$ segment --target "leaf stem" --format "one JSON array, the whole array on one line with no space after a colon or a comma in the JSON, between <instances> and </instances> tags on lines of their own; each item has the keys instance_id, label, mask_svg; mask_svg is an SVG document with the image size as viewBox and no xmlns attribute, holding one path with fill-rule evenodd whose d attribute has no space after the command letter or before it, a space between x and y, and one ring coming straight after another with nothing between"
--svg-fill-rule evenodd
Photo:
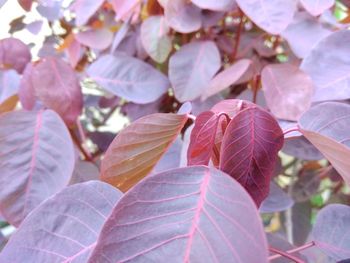
<instances>
[{"instance_id":1,"label":"leaf stem","mask_svg":"<svg viewBox=\"0 0 350 263\"><path fill-rule=\"evenodd\" d=\"M71 136L73 140L73 141L83 155L85 159L86 160L90 162L93 162L92 158L90 154L90 153L87 152L81 144L80 141L73 130L69 129Z\"/></svg>"},{"instance_id":2,"label":"leaf stem","mask_svg":"<svg viewBox=\"0 0 350 263\"><path fill-rule=\"evenodd\" d=\"M292 132L299 131L299 128L298 127L294 127L283 131L283 135L285 136L287 134Z\"/></svg>"},{"instance_id":3,"label":"leaf stem","mask_svg":"<svg viewBox=\"0 0 350 263\"><path fill-rule=\"evenodd\" d=\"M299 247L292 249L289 250L283 253L285 253L290 254L298 252L309 248L314 246L315 244L315 242L313 241L310 242L305 244ZM273 251L271 249L269 250L278 254L276 255L270 256L269 259L271 261L278 258L282 257L283 255L280 254L280 253Z\"/></svg>"},{"instance_id":4,"label":"leaf stem","mask_svg":"<svg viewBox=\"0 0 350 263\"><path fill-rule=\"evenodd\" d=\"M282 251L272 247L269 247L269 251L273 252L274 253L279 254L277 255L273 255L275 256L284 257L289 259L296 263L305 263L304 261L292 255L291 255L287 252ZM269 257L269 259L270 261L272 257Z\"/></svg>"},{"instance_id":5,"label":"leaf stem","mask_svg":"<svg viewBox=\"0 0 350 263\"><path fill-rule=\"evenodd\" d=\"M234 61L237 55L240 41L241 34L243 27L243 18L244 14L239 8L239 15L240 21L238 27L237 32L235 36L235 44L232 55L231 60Z\"/></svg>"}]
</instances>

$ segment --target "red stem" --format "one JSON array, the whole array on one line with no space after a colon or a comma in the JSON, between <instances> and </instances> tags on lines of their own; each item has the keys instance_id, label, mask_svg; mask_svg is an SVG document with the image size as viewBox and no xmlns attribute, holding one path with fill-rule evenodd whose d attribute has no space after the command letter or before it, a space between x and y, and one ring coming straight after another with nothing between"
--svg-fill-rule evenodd
<instances>
[{"instance_id":1,"label":"red stem","mask_svg":"<svg viewBox=\"0 0 350 263\"><path fill-rule=\"evenodd\" d=\"M283 130L283 135L285 135L292 132L297 131L299 131L299 128L298 127L294 127L289 129L288 129L284 131Z\"/></svg>"},{"instance_id":2,"label":"red stem","mask_svg":"<svg viewBox=\"0 0 350 263\"><path fill-rule=\"evenodd\" d=\"M275 248L271 247L269 247L269 251L270 251L274 253L279 254L278 256L282 256L291 260L296 263L305 263L304 261L292 255L291 255L287 252L281 251ZM271 257L269 257L269 260L271 260Z\"/></svg>"},{"instance_id":3,"label":"red stem","mask_svg":"<svg viewBox=\"0 0 350 263\"><path fill-rule=\"evenodd\" d=\"M80 151L83 155L85 159L86 160L90 162L93 162L91 155L87 152L81 144L78 138L73 130L69 130L72 138L75 144L79 149Z\"/></svg>"},{"instance_id":4,"label":"red stem","mask_svg":"<svg viewBox=\"0 0 350 263\"><path fill-rule=\"evenodd\" d=\"M239 23L237 32L235 36L235 44L231 59L233 62L235 59L237 54L240 41L241 34L243 27L243 16L244 16L243 12L239 9L239 11L240 23Z\"/></svg>"},{"instance_id":5,"label":"red stem","mask_svg":"<svg viewBox=\"0 0 350 263\"><path fill-rule=\"evenodd\" d=\"M254 82L253 91L253 103L255 103L256 105L257 99L257 95L259 87L260 79L261 79L260 75L257 75Z\"/></svg>"},{"instance_id":6,"label":"red stem","mask_svg":"<svg viewBox=\"0 0 350 263\"><path fill-rule=\"evenodd\" d=\"M298 252L314 246L315 244L315 242L313 241L310 242L302 246L289 250L283 253L285 253L290 254ZM270 250L271 251L279 254L271 256L269 258L270 262L271 261L273 260L281 257L284 256L277 252L271 250L271 247Z\"/></svg>"}]
</instances>

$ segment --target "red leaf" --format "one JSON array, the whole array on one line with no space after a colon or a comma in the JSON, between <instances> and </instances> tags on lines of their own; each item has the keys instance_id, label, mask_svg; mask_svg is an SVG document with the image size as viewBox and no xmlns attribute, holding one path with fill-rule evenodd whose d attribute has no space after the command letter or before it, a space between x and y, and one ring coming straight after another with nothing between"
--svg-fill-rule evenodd
<instances>
[{"instance_id":1,"label":"red leaf","mask_svg":"<svg viewBox=\"0 0 350 263\"><path fill-rule=\"evenodd\" d=\"M283 142L283 133L275 119L267 112L257 107L250 107L237 114L230 122L225 132L221 148L220 169L232 176L242 184L251 195L258 206L267 197L269 190L269 184L276 164L278 151L282 148Z\"/></svg>"}]
</instances>

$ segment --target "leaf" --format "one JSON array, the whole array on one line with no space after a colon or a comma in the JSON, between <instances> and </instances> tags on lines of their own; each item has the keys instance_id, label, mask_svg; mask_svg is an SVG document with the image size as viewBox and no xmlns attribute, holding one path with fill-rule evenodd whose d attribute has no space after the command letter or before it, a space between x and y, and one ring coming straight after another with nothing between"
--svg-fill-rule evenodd
<instances>
[{"instance_id":1,"label":"leaf","mask_svg":"<svg viewBox=\"0 0 350 263\"><path fill-rule=\"evenodd\" d=\"M50 110L35 112L19 111L7 113L0 115L0 188L3 189L0 193L0 211L7 221L17 227L29 212L30 212L44 200L50 196L58 192L68 184L74 168L74 152L73 145L68 131L65 125L56 113Z\"/></svg>"},{"instance_id":2,"label":"leaf","mask_svg":"<svg viewBox=\"0 0 350 263\"><path fill-rule=\"evenodd\" d=\"M290 138L292 139L285 140L284 145L282 149L283 152L289 155L305 160L319 160L324 159L324 156L320 153L321 152L314 147L304 136L299 136L301 137Z\"/></svg>"},{"instance_id":3,"label":"leaf","mask_svg":"<svg viewBox=\"0 0 350 263\"><path fill-rule=\"evenodd\" d=\"M109 30L105 28L101 28L103 29L91 29L84 31L80 32L75 35L75 39L81 44L85 46L89 47L93 49L103 50L107 48L112 44L113 38L113 33Z\"/></svg>"},{"instance_id":4,"label":"leaf","mask_svg":"<svg viewBox=\"0 0 350 263\"><path fill-rule=\"evenodd\" d=\"M262 201L267 197L269 190L269 185L276 163L278 155L278 151L283 147L283 133L275 119L267 112L257 107L250 107L240 112L231 120L226 129L221 147L220 158L220 169L230 175L245 187L248 192L259 207Z\"/></svg>"},{"instance_id":5,"label":"leaf","mask_svg":"<svg viewBox=\"0 0 350 263\"><path fill-rule=\"evenodd\" d=\"M314 239L316 246L329 256L336 260L341 260L346 259L350 257L350 237L348 234L350 218L350 207L345 205L337 204L331 204L320 210L317 215L315 224L312 231L312 235Z\"/></svg>"},{"instance_id":6,"label":"leaf","mask_svg":"<svg viewBox=\"0 0 350 263\"><path fill-rule=\"evenodd\" d=\"M73 124L82 111L83 102L81 88L76 74L72 67L61 59L52 57L47 57L39 62L28 66L25 71L20 86L19 96L22 104L25 109L30 110L34 108L35 102L39 100L43 105L57 112L63 119L69 125Z\"/></svg>"},{"instance_id":7,"label":"leaf","mask_svg":"<svg viewBox=\"0 0 350 263\"><path fill-rule=\"evenodd\" d=\"M299 58L303 58L307 56L315 45L315 44L332 33L332 31L323 26L319 21L311 16L304 12L299 12L295 14L293 22L282 32L281 31L281 36L286 39L294 54Z\"/></svg>"},{"instance_id":8,"label":"leaf","mask_svg":"<svg viewBox=\"0 0 350 263\"><path fill-rule=\"evenodd\" d=\"M350 62L347 55L350 51L350 47L346 44L350 39L350 31L346 30L342 30L333 33L316 44L308 55L303 60L300 68L312 78L315 88L315 93L312 101L339 100L344 100L350 98L350 90L348 87L348 82L350 78Z\"/></svg>"},{"instance_id":9,"label":"leaf","mask_svg":"<svg viewBox=\"0 0 350 263\"><path fill-rule=\"evenodd\" d=\"M58 0L54 1L50 0L40 0L36 9L39 13L41 15L46 18L51 22L55 22L53 21L58 20L63 16L62 8L61 10L63 0Z\"/></svg>"},{"instance_id":10,"label":"leaf","mask_svg":"<svg viewBox=\"0 0 350 263\"><path fill-rule=\"evenodd\" d=\"M187 120L187 114L183 115L161 113L157 113L140 118L124 129L118 134L109 147L101 164L101 172L100 179L115 186L124 192L134 185L149 173L161 158L166 151L177 137Z\"/></svg>"},{"instance_id":11,"label":"leaf","mask_svg":"<svg viewBox=\"0 0 350 263\"><path fill-rule=\"evenodd\" d=\"M77 160L75 164L75 167L72 176L70 180L70 185L75 184L82 183L94 180L98 180L99 176L99 170L97 166L90 162L85 161Z\"/></svg>"},{"instance_id":12,"label":"leaf","mask_svg":"<svg viewBox=\"0 0 350 263\"><path fill-rule=\"evenodd\" d=\"M19 5L26 11L28 12L31 11L31 7L32 7L33 0L18 0Z\"/></svg>"},{"instance_id":13,"label":"leaf","mask_svg":"<svg viewBox=\"0 0 350 263\"><path fill-rule=\"evenodd\" d=\"M196 31L200 29L202 24L201 9L194 5L188 1L184 0L172 0L170 1L166 1L164 7L164 14L169 26L175 30L181 33L190 33Z\"/></svg>"},{"instance_id":14,"label":"leaf","mask_svg":"<svg viewBox=\"0 0 350 263\"><path fill-rule=\"evenodd\" d=\"M1 104L11 97L17 94L19 86L20 80L20 75L14 70L3 70L5 71L0 71L0 104Z\"/></svg>"},{"instance_id":15,"label":"leaf","mask_svg":"<svg viewBox=\"0 0 350 263\"><path fill-rule=\"evenodd\" d=\"M104 0L76 0L73 4L72 9L75 11L76 15L76 24L77 26L81 26L85 25L88 21L98 10L102 4L103 4Z\"/></svg>"},{"instance_id":16,"label":"leaf","mask_svg":"<svg viewBox=\"0 0 350 263\"><path fill-rule=\"evenodd\" d=\"M290 208L294 205L294 202L292 198L287 194L283 191L283 189L275 183L271 182L270 185L270 191L266 199L262 202L260 207L259 210L261 213L271 213L280 212L286 210Z\"/></svg>"},{"instance_id":17,"label":"leaf","mask_svg":"<svg viewBox=\"0 0 350 263\"><path fill-rule=\"evenodd\" d=\"M214 42L210 41L199 41L197 42L193 42L185 45L170 58L169 65L169 78L174 90L175 96L180 102L191 101L201 96L205 90L209 87L209 83L212 78L219 69L221 65L220 54L218 49Z\"/></svg>"},{"instance_id":18,"label":"leaf","mask_svg":"<svg viewBox=\"0 0 350 263\"><path fill-rule=\"evenodd\" d=\"M183 143L180 137L177 137L176 139L171 145L168 150L167 150L154 168L152 172L155 173L159 173L168 170L178 168L180 167L181 156L182 146L183 148Z\"/></svg>"},{"instance_id":19,"label":"leaf","mask_svg":"<svg viewBox=\"0 0 350 263\"><path fill-rule=\"evenodd\" d=\"M98 261L103 255L105 261L118 262L135 262L139 261L160 262L169 259L173 262L204 262L233 262L268 262L266 240L260 218L253 202L247 193L237 182L221 171L203 166L193 166L173 170L150 176L131 189L120 201L103 227L98 243L89 260L90 263Z\"/></svg>"},{"instance_id":20,"label":"leaf","mask_svg":"<svg viewBox=\"0 0 350 263\"><path fill-rule=\"evenodd\" d=\"M213 0L191 0L194 4L203 9L206 9L216 11L232 11L235 6L235 1L233 0L223 0L219 1Z\"/></svg>"},{"instance_id":21,"label":"leaf","mask_svg":"<svg viewBox=\"0 0 350 263\"><path fill-rule=\"evenodd\" d=\"M165 62L169 55L172 49L172 39L168 36L169 28L166 21L163 16L152 16L143 21L141 28L141 41L148 55L155 61L159 63Z\"/></svg>"},{"instance_id":22,"label":"leaf","mask_svg":"<svg viewBox=\"0 0 350 263\"><path fill-rule=\"evenodd\" d=\"M262 86L267 104L272 113L278 118L293 121L297 121L300 117L311 105L311 101L313 93L313 85L310 77L298 68L298 67L291 64L283 63L285 64L269 64L263 68L261 75Z\"/></svg>"},{"instance_id":23,"label":"leaf","mask_svg":"<svg viewBox=\"0 0 350 263\"><path fill-rule=\"evenodd\" d=\"M109 55L103 55L90 65L87 71L90 77L105 89L115 95L136 103L144 104L156 101L162 95L165 93L170 85L167 77L148 64L138 59L124 55L124 54L119 53L115 56Z\"/></svg>"},{"instance_id":24,"label":"leaf","mask_svg":"<svg viewBox=\"0 0 350 263\"><path fill-rule=\"evenodd\" d=\"M11 38L7 38L0 40L0 68L4 68L6 69L11 68L15 69L18 73L22 73L25 68L27 63L31 62L31 54L29 48L23 42L18 39L10 37Z\"/></svg>"},{"instance_id":25,"label":"leaf","mask_svg":"<svg viewBox=\"0 0 350 263\"><path fill-rule=\"evenodd\" d=\"M316 16L320 15L326 10L330 8L335 4L335 0L316 0L318 1L310 0L300 0L300 1L303 6L311 15Z\"/></svg>"},{"instance_id":26,"label":"leaf","mask_svg":"<svg viewBox=\"0 0 350 263\"><path fill-rule=\"evenodd\" d=\"M250 19L258 26L269 33L274 34L278 34L282 32L289 24L292 21L295 10L296 12L296 8L297 0L236 0L237 4Z\"/></svg>"},{"instance_id":27,"label":"leaf","mask_svg":"<svg viewBox=\"0 0 350 263\"><path fill-rule=\"evenodd\" d=\"M122 193L110 185L97 181L91 181L84 183L70 186L44 202L27 217L10 239L10 240L0 255L0 261L4 263L23 262L87 262L90 254L95 246L99 234L105 221L110 214L114 206L121 197Z\"/></svg>"},{"instance_id":28,"label":"leaf","mask_svg":"<svg viewBox=\"0 0 350 263\"><path fill-rule=\"evenodd\" d=\"M190 142L187 155L188 165L208 165L209 161L210 160L215 142L216 132L219 121L220 116L211 111L206 111L197 116L195 121L195 125L191 133Z\"/></svg>"},{"instance_id":29,"label":"leaf","mask_svg":"<svg viewBox=\"0 0 350 263\"><path fill-rule=\"evenodd\" d=\"M226 69L219 73L211 80L208 88L204 93L201 98L204 100L215 94L220 92L232 85L241 78L248 69L252 62L251 60L247 59L241 59Z\"/></svg>"},{"instance_id":30,"label":"leaf","mask_svg":"<svg viewBox=\"0 0 350 263\"><path fill-rule=\"evenodd\" d=\"M114 10L116 14L115 20L117 21L122 20L127 20L129 16L130 16L133 9L138 5L140 1L138 0L112 0L111 2Z\"/></svg>"},{"instance_id":31,"label":"leaf","mask_svg":"<svg viewBox=\"0 0 350 263\"><path fill-rule=\"evenodd\" d=\"M324 102L313 107L303 114L299 122L299 129L308 140L331 162L334 167L348 184L350 184L350 139L347 131L350 126L350 105L338 102Z\"/></svg>"}]
</instances>

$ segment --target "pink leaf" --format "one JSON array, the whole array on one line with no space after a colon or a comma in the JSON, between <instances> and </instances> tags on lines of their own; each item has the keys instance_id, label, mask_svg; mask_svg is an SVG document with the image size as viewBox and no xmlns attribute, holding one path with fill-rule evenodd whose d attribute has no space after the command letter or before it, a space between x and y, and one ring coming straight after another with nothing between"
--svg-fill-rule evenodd
<instances>
[{"instance_id":1,"label":"pink leaf","mask_svg":"<svg viewBox=\"0 0 350 263\"><path fill-rule=\"evenodd\" d=\"M103 257L105 261L116 262L135 262L140 261L161 262L168 258L173 262L200 262L204 260L208 262L256 262L263 263L267 262L267 244L260 217L253 202L247 193L237 182L221 171L203 166L192 166L168 171L148 177L133 188L120 200L102 229L100 237L89 261L91 263L96 262Z\"/></svg>"},{"instance_id":2,"label":"pink leaf","mask_svg":"<svg viewBox=\"0 0 350 263\"><path fill-rule=\"evenodd\" d=\"M348 87L348 82L350 78L350 62L347 55L350 51L350 46L347 44L350 40L350 31L346 30L342 30L333 33L316 44L308 55L304 59L300 67L305 72L311 77L315 86L315 93L312 101L338 100L342 100L350 98L350 90Z\"/></svg>"},{"instance_id":3,"label":"pink leaf","mask_svg":"<svg viewBox=\"0 0 350 263\"><path fill-rule=\"evenodd\" d=\"M350 138L347 131L350 126L350 105L338 102L325 102L317 105L305 112L299 121L299 126L301 131L306 138L328 159L343 178L347 184L350 184Z\"/></svg>"},{"instance_id":4,"label":"pink leaf","mask_svg":"<svg viewBox=\"0 0 350 263\"><path fill-rule=\"evenodd\" d=\"M119 53L116 56L106 55L99 57L95 62L91 64L87 71L91 78L98 82L101 86L113 94L136 103L146 104L155 101L166 92L169 87L168 78L150 65L138 59Z\"/></svg>"},{"instance_id":5,"label":"pink leaf","mask_svg":"<svg viewBox=\"0 0 350 263\"><path fill-rule=\"evenodd\" d=\"M121 197L122 193L116 189L102 182L96 181L91 181L85 183L73 185L66 188L62 191L45 201L25 219L10 240L0 255L0 261L4 263L23 262L87 262L89 256L94 248L99 234L105 221L110 214L114 206ZM19 249L22 253L17 253Z\"/></svg>"},{"instance_id":6,"label":"pink leaf","mask_svg":"<svg viewBox=\"0 0 350 263\"><path fill-rule=\"evenodd\" d=\"M313 86L310 77L298 68L298 67L291 64L284 63L282 64L271 64L266 66L261 73L262 86L267 104L272 113L278 118L292 121L296 121L311 105L311 100L313 92Z\"/></svg>"},{"instance_id":7,"label":"pink leaf","mask_svg":"<svg viewBox=\"0 0 350 263\"><path fill-rule=\"evenodd\" d=\"M169 65L169 78L174 89L175 96L180 102L191 101L201 96L205 90L209 87L209 83L212 78L219 69L221 65L220 55L219 51L214 42L210 41L200 41L198 42L194 42L185 45L170 58Z\"/></svg>"},{"instance_id":8,"label":"pink leaf","mask_svg":"<svg viewBox=\"0 0 350 263\"><path fill-rule=\"evenodd\" d=\"M243 185L250 194L258 206L268 196L270 180L273 174L278 155L278 151L283 147L283 133L275 119L267 112L257 107L250 107L238 113L231 121L227 127L224 136L221 148L220 159L220 169L230 175Z\"/></svg>"},{"instance_id":9,"label":"pink leaf","mask_svg":"<svg viewBox=\"0 0 350 263\"><path fill-rule=\"evenodd\" d=\"M235 0L219 0L221 1L213 0L191 0L194 4L203 9L206 9L216 11L232 11L235 6Z\"/></svg>"},{"instance_id":10,"label":"pink leaf","mask_svg":"<svg viewBox=\"0 0 350 263\"><path fill-rule=\"evenodd\" d=\"M68 125L75 123L76 119L81 113L83 103L81 89L77 75L70 65L58 58L48 57L39 62L28 66L25 71L21 83L19 96L24 108L29 110L34 108L34 103L38 100L45 106L56 111L65 121Z\"/></svg>"},{"instance_id":11,"label":"pink leaf","mask_svg":"<svg viewBox=\"0 0 350 263\"><path fill-rule=\"evenodd\" d=\"M88 21L98 10L102 4L103 4L104 0L76 0L73 4L72 8L76 13L76 24L77 26L81 26L85 25Z\"/></svg>"},{"instance_id":12,"label":"pink leaf","mask_svg":"<svg viewBox=\"0 0 350 263\"><path fill-rule=\"evenodd\" d=\"M65 125L55 112L48 110L47 111L33 112L19 111L7 113L0 116L0 175L0 188L5 190L0 192L0 206L1 214L13 225L18 226L23 219L37 206L48 197L56 193L68 184L74 168L74 154L73 145L68 131Z\"/></svg>"},{"instance_id":13,"label":"pink leaf","mask_svg":"<svg viewBox=\"0 0 350 263\"><path fill-rule=\"evenodd\" d=\"M202 113L196 118L194 127L191 134L190 144L189 144L187 160L188 160L188 165L208 165L213 149L215 141L215 137L217 128L219 121L220 115L216 115L213 111L207 111Z\"/></svg>"},{"instance_id":14,"label":"pink leaf","mask_svg":"<svg viewBox=\"0 0 350 263\"><path fill-rule=\"evenodd\" d=\"M93 49L103 50L107 48L112 44L113 38L113 34L110 30L103 28L101 29L91 29L81 32L80 32L75 35L75 39L81 44L85 46L89 47Z\"/></svg>"},{"instance_id":15,"label":"pink leaf","mask_svg":"<svg viewBox=\"0 0 350 263\"><path fill-rule=\"evenodd\" d=\"M113 6L116 16L115 20L117 21L122 20L127 20L133 10L138 5L140 1L138 0L112 0L111 2Z\"/></svg>"},{"instance_id":16,"label":"pink leaf","mask_svg":"<svg viewBox=\"0 0 350 263\"><path fill-rule=\"evenodd\" d=\"M282 32L289 24L292 20L296 8L297 0L235 0L239 6L248 17L261 28L269 33L274 34L278 34Z\"/></svg>"},{"instance_id":17,"label":"pink leaf","mask_svg":"<svg viewBox=\"0 0 350 263\"><path fill-rule=\"evenodd\" d=\"M15 69L18 73L22 73L25 68L26 64L30 62L31 60L31 54L29 48L21 41L15 38L10 37L12 38L7 38L0 40L0 68L11 68Z\"/></svg>"},{"instance_id":18,"label":"pink leaf","mask_svg":"<svg viewBox=\"0 0 350 263\"><path fill-rule=\"evenodd\" d=\"M232 85L240 79L248 69L252 62L251 60L247 59L241 59L226 69L216 75L210 82L209 87L202 96L202 99L205 99L213 95L222 91Z\"/></svg>"},{"instance_id":19,"label":"pink leaf","mask_svg":"<svg viewBox=\"0 0 350 263\"><path fill-rule=\"evenodd\" d=\"M311 15L316 16L320 15L321 14L326 10L330 8L335 4L335 0L316 0L318 1L312 0L300 0L301 3L304 7Z\"/></svg>"},{"instance_id":20,"label":"pink leaf","mask_svg":"<svg viewBox=\"0 0 350 263\"><path fill-rule=\"evenodd\" d=\"M75 68L82 57L85 50L85 47L81 47L83 46L74 38L74 39L67 48L67 56L68 54L70 64L72 68Z\"/></svg>"}]
</instances>

